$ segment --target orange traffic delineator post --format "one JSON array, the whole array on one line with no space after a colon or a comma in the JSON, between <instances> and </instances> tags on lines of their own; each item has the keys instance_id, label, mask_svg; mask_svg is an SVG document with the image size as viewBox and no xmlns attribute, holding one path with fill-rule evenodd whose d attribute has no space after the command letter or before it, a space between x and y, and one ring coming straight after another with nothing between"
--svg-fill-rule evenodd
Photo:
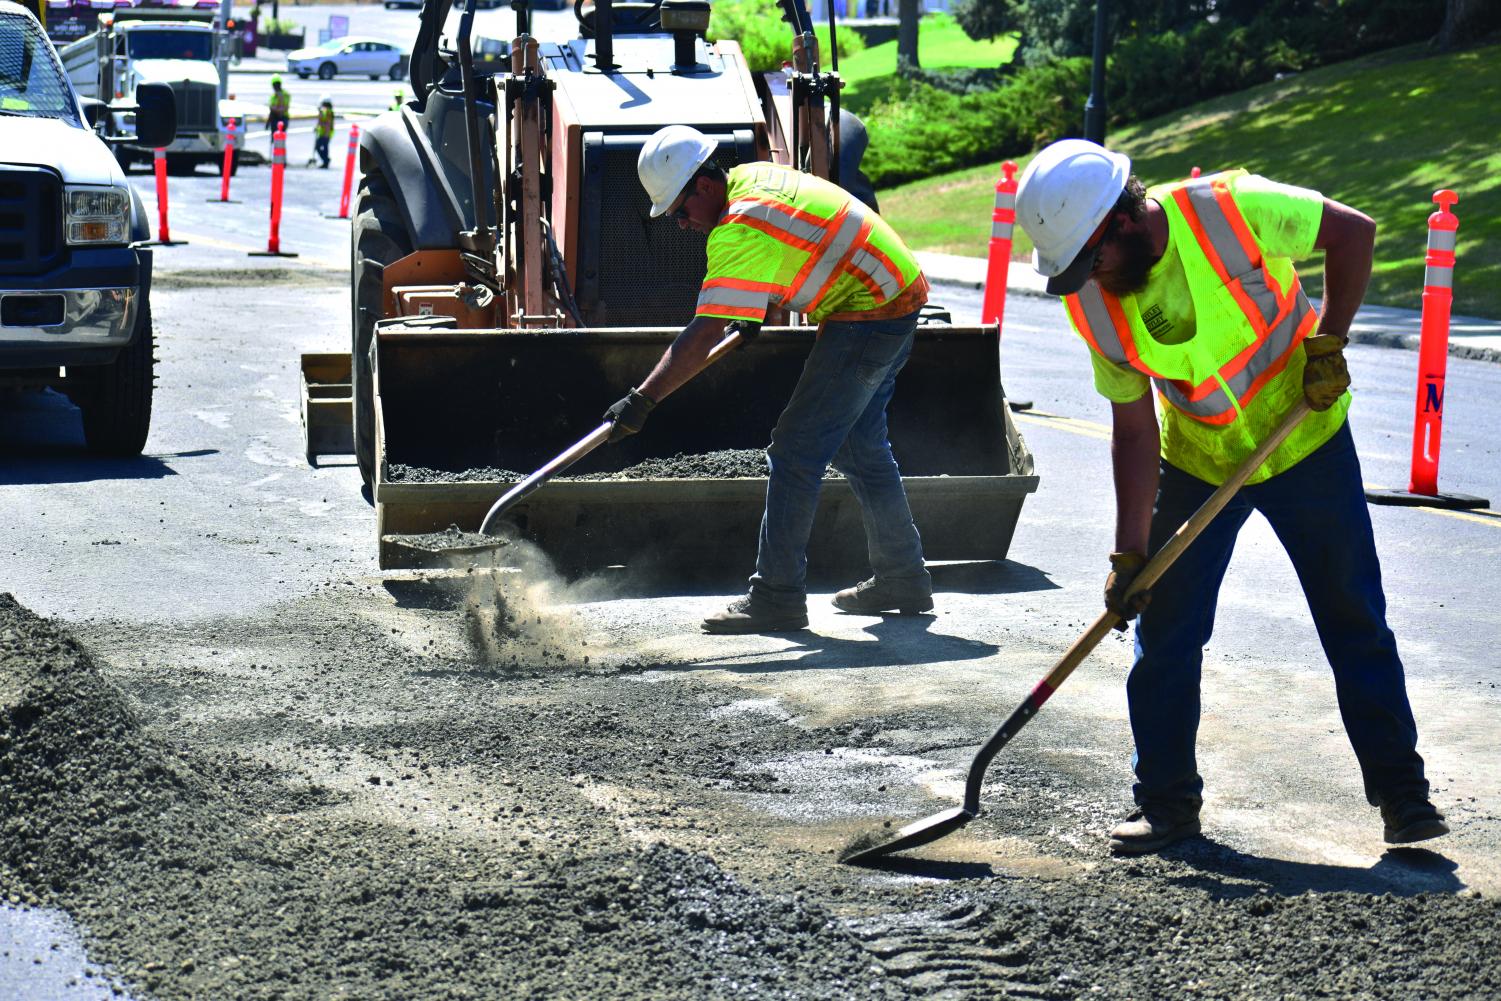
<instances>
[{"instance_id":1,"label":"orange traffic delineator post","mask_svg":"<svg viewBox=\"0 0 1501 1001\"><path fill-rule=\"evenodd\" d=\"M1191 179L1201 177L1201 169L1197 166L1191 167L1190 176Z\"/></svg>"},{"instance_id":2,"label":"orange traffic delineator post","mask_svg":"<svg viewBox=\"0 0 1501 1001\"><path fill-rule=\"evenodd\" d=\"M1015 217L1016 179L1017 164L1010 160L1003 162L1003 176L996 186L988 255L987 275L982 304L981 323L1002 325L1003 320Z\"/></svg>"},{"instance_id":3,"label":"orange traffic delineator post","mask_svg":"<svg viewBox=\"0 0 1501 1001\"><path fill-rule=\"evenodd\" d=\"M267 251L250 252L249 256L297 257L297 253L280 250L279 230L280 226L286 162L286 140L285 125L279 122L272 139L273 156L270 201L270 219Z\"/></svg>"},{"instance_id":4,"label":"orange traffic delineator post","mask_svg":"<svg viewBox=\"0 0 1501 1001\"><path fill-rule=\"evenodd\" d=\"M173 246L185 244L185 240L172 240L170 236L169 219L169 207L165 148L156 148L153 153L153 164L155 177L159 219L158 228L158 239L154 241L147 241L141 245L152 246Z\"/></svg>"},{"instance_id":5,"label":"orange traffic delineator post","mask_svg":"<svg viewBox=\"0 0 1501 1001\"><path fill-rule=\"evenodd\" d=\"M227 120L227 135L224 155L221 167L221 190L219 199L205 199L212 203L229 203L238 204L239 200L233 200L229 197L230 191L230 180L233 173L236 155L236 120L232 118Z\"/></svg>"},{"instance_id":6,"label":"orange traffic delineator post","mask_svg":"<svg viewBox=\"0 0 1501 1001\"><path fill-rule=\"evenodd\" d=\"M982 323L997 325L998 340L1003 322L1015 222L1016 176L1018 165L1013 161L1007 160L1002 164L1003 176L996 186L992 220L992 231L989 244L986 280L982 298ZM1014 411L1030 410L1032 401L1008 399L1009 408Z\"/></svg>"},{"instance_id":7,"label":"orange traffic delineator post","mask_svg":"<svg viewBox=\"0 0 1501 1001\"><path fill-rule=\"evenodd\" d=\"M350 130L347 155L342 185L342 192L338 214L325 217L328 218L346 219L350 218L350 203L352 187L359 144L359 128L358 124L352 124Z\"/></svg>"},{"instance_id":8,"label":"orange traffic delineator post","mask_svg":"<svg viewBox=\"0 0 1501 1001\"><path fill-rule=\"evenodd\" d=\"M1460 509L1489 507L1489 500L1469 495L1439 492L1437 485L1443 414L1458 218L1449 209L1459 200L1453 191L1443 188L1432 195L1440 209L1430 215L1422 309L1417 388L1410 479L1407 490L1368 490L1365 495L1370 503Z\"/></svg>"}]
</instances>

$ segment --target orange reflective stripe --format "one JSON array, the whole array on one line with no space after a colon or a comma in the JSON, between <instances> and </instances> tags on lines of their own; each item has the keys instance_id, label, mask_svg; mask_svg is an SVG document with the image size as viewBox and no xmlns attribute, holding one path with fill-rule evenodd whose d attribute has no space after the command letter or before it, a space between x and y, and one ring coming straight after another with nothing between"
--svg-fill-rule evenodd
<instances>
[{"instance_id":1,"label":"orange reflective stripe","mask_svg":"<svg viewBox=\"0 0 1501 1001\"><path fill-rule=\"evenodd\" d=\"M1265 319L1250 298L1228 272L1224 262L1213 242L1206 233L1186 187L1182 187L1173 192L1173 196L1195 236L1197 243L1222 283L1231 293L1251 324L1259 339L1265 335ZM1247 254L1254 260L1260 257L1259 248Z\"/></svg>"},{"instance_id":2,"label":"orange reflective stripe","mask_svg":"<svg viewBox=\"0 0 1501 1001\"><path fill-rule=\"evenodd\" d=\"M721 287L753 292L762 292L772 295L779 295L786 291L784 286L775 283L763 282L725 277L716 277L705 280L702 287L706 290L712 288Z\"/></svg>"},{"instance_id":3,"label":"orange reflective stripe","mask_svg":"<svg viewBox=\"0 0 1501 1001\"><path fill-rule=\"evenodd\" d=\"M694 315L721 318L727 316L738 319L748 319L759 322L765 318L767 310L745 307L724 305L713 303L699 304Z\"/></svg>"},{"instance_id":4,"label":"orange reflective stripe","mask_svg":"<svg viewBox=\"0 0 1501 1001\"><path fill-rule=\"evenodd\" d=\"M904 278L899 268L878 248L867 239L863 239L860 248L875 258L895 281L899 288L904 285Z\"/></svg>"},{"instance_id":5,"label":"orange reflective stripe","mask_svg":"<svg viewBox=\"0 0 1501 1001\"><path fill-rule=\"evenodd\" d=\"M829 268L827 277L816 292L809 306L808 312L814 312L840 276L850 270L848 266L850 258L867 238L871 229L871 224L868 219L863 219L855 237L845 249L833 266ZM839 227L830 226L836 239ZM831 249L834 242L832 237L828 244Z\"/></svg>"},{"instance_id":6,"label":"orange reflective stripe","mask_svg":"<svg viewBox=\"0 0 1501 1001\"><path fill-rule=\"evenodd\" d=\"M723 222L739 224L763 233L794 248L808 252L816 251L818 244L804 240L788 232L774 223L757 217L736 214L724 216Z\"/></svg>"}]
</instances>

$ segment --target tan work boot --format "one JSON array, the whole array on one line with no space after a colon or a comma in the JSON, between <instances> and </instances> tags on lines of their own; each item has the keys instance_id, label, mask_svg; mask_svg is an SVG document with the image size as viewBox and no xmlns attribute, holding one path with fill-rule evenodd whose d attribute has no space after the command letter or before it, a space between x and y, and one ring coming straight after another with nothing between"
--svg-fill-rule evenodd
<instances>
[{"instance_id":1,"label":"tan work boot","mask_svg":"<svg viewBox=\"0 0 1501 1001\"><path fill-rule=\"evenodd\" d=\"M1198 835L1201 829L1200 822L1196 814L1186 819L1172 820L1138 808L1111 831L1109 844L1112 853L1119 855L1135 855L1152 853L1180 840Z\"/></svg>"},{"instance_id":2,"label":"tan work boot","mask_svg":"<svg viewBox=\"0 0 1501 1001\"><path fill-rule=\"evenodd\" d=\"M732 603L723 611L710 616L703 621L702 628L707 632L717 634L740 634L794 631L806 628L808 624L806 610L779 606L747 596Z\"/></svg>"},{"instance_id":3,"label":"tan work boot","mask_svg":"<svg viewBox=\"0 0 1501 1001\"><path fill-rule=\"evenodd\" d=\"M931 585L925 577L914 580L894 580L872 577L852 587L840 591L833 596L832 603L842 611L857 614L875 614L887 611L898 611L903 614L915 614L931 610L934 604L931 593Z\"/></svg>"}]
</instances>

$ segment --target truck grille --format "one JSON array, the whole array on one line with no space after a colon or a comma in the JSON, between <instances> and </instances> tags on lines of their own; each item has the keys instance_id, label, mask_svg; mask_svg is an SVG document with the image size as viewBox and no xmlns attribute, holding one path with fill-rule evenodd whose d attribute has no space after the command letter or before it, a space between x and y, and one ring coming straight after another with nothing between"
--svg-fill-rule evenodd
<instances>
[{"instance_id":1,"label":"truck grille","mask_svg":"<svg viewBox=\"0 0 1501 1001\"><path fill-rule=\"evenodd\" d=\"M177 109L177 127L179 133L192 132L216 132L218 127L217 114L217 88L213 85L199 82L181 81L172 83Z\"/></svg>"},{"instance_id":2,"label":"truck grille","mask_svg":"<svg viewBox=\"0 0 1501 1001\"><path fill-rule=\"evenodd\" d=\"M43 168L14 166L0 169L0 274L36 274L47 270L61 255L63 247L61 180L54 172Z\"/></svg>"}]
</instances>

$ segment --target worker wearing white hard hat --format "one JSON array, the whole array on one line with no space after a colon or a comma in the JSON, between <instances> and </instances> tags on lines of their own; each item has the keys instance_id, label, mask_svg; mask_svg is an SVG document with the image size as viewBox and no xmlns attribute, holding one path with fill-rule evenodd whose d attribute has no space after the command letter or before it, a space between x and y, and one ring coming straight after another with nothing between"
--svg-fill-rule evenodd
<instances>
[{"instance_id":1,"label":"worker wearing white hard hat","mask_svg":"<svg viewBox=\"0 0 1501 1001\"><path fill-rule=\"evenodd\" d=\"M1351 398L1342 348L1371 271L1375 223L1356 210L1314 192L1236 170L1143 188L1126 157L1082 139L1056 142L1038 153L1019 181L1015 214L1035 245L1034 265L1065 303L1068 321L1089 346L1096 387L1112 404L1112 459L1117 513L1104 603L1125 622L1136 618L1136 660L1126 685L1135 750L1135 811L1111 831L1111 848L1126 855L1152 851L1199 832L1203 782L1195 765L1201 667L1219 591L1240 527L1254 510L1263 513L1293 562L1335 678L1340 713L1361 769L1367 799L1380 810L1385 842L1402 845L1442 835L1449 829L1431 801L1395 639L1385 620L1386 600L1356 452L1346 418ZM1129 591L1148 560L1303 402L1311 409L1149 591ZM1324 255L1324 298L1321 316L1304 296L1293 261L1317 253Z\"/></svg>"},{"instance_id":2,"label":"worker wearing white hard hat","mask_svg":"<svg viewBox=\"0 0 1501 1001\"><path fill-rule=\"evenodd\" d=\"M335 115L331 96L326 94L320 98L314 130L315 141L314 148L315 157L321 159L321 169L328 169L330 165L330 145L335 126ZM309 166L313 165L313 160L309 159Z\"/></svg>"},{"instance_id":3,"label":"worker wearing white hard hat","mask_svg":"<svg viewBox=\"0 0 1501 1001\"><path fill-rule=\"evenodd\" d=\"M658 130L641 148L637 174L650 201L649 214L707 236L706 273L693 318L645 380L606 412L614 441L639 431L654 406L697 372L731 323L741 323L744 337L753 335L772 308L805 315L820 325L803 373L776 425L767 451L769 481L755 569L747 596L703 621L710 633L780 632L806 628L806 552L824 474L832 462L850 482L866 516L872 577L834 595L835 607L854 614L927 611L933 606L931 580L886 429L886 407L912 346L918 315L929 288L914 255L878 215L843 188L788 166L766 163L739 164L725 170L714 161L720 143L692 128L679 125Z\"/></svg>"}]
</instances>

